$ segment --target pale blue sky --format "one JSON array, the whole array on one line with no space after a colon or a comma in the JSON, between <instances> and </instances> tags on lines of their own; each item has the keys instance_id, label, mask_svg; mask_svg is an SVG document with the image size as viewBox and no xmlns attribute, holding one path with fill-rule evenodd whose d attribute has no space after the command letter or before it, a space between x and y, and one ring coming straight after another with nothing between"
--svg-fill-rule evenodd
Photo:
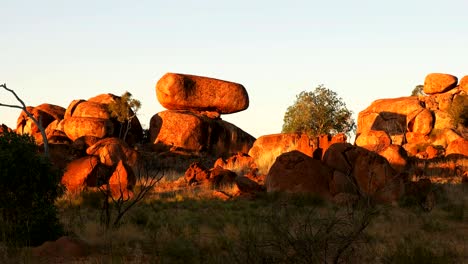
<instances>
[{"instance_id":1,"label":"pale blue sky","mask_svg":"<svg viewBox=\"0 0 468 264\"><path fill-rule=\"evenodd\" d=\"M286 108L293 103L296 95L303 90L312 90L321 83L338 93L356 115L376 99L409 95L414 86L424 83L424 77L431 72L452 73L460 78L468 74L468 0L424 1L399 0L389 1L332 1L202 1L67 1L63 0L51 1L0 0L1 19L0 28L0 81L16 91L30 106L47 102L65 107L74 99L86 99L98 94L111 92L119 95L128 89L143 105L139 117L142 124L147 126L152 115L163 110L156 98L154 87L158 79L166 72L177 72L208 76L241 83L246 87L250 98L250 107L243 112L222 117L255 136L280 132ZM0 107L0 122L15 127L19 111ZM0 90L0 102L6 103L13 102L9 94Z\"/></svg>"}]
</instances>

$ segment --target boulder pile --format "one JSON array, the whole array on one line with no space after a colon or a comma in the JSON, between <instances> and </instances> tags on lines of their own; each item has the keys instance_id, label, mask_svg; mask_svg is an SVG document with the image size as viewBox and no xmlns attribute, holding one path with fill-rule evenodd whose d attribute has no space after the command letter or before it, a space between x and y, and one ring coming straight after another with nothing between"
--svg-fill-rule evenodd
<instances>
[{"instance_id":1,"label":"boulder pile","mask_svg":"<svg viewBox=\"0 0 468 264\"><path fill-rule=\"evenodd\" d=\"M156 93L158 101L168 110L155 114L150 120L150 139L156 149L177 150L199 153L208 153L219 156L227 156L240 151L247 152L254 142L255 138L234 125L222 120L220 115L238 112L247 109L249 102L247 91L241 84L205 77L183 74L167 73L156 83Z\"/></svg>"},{"instance_id":2,"label":"boulder pile","mask_svg":"<svg viewBox=\"0 0 468 264\"><path fill-rule=\"evenodd\" d=\"M468 140L466 132L466 124L458 124L453 115L453 108L458 107L466 110L467 106L463 102L468 94L468 76L464 77L457 86L458 78L449 74L434 73L427 75L424 84L424 95L376 100L367 108L359 113L357 130L356 145L378 153L389 159L390 162L398 167L404 167L404 156L398 153L406 152L408 156L423 159L431 159L451 154L468 156Z\"/></svg>"}]
</instances>

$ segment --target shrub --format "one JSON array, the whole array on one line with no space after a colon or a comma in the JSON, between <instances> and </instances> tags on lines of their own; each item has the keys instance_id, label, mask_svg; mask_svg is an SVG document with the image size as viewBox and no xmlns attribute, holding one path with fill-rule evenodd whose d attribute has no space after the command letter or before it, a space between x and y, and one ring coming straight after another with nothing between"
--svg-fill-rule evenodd
<instances>
[{"instance_id":1,"label":"shrub","mask_svg":"<svg viewBox=\"0 0 468 264\"><path fill-rule=\"evenodd\" d=\"M63 193L64 189L60 183L61 173L53 168L49 160L38 152L38 148L33 139L27 135L18 135L14 133L5 133L0 135L0 236L0 240L13 245L37 245L47 240L54 240L63 232L57 217L57 211L54 205L55 200Z\"/></svg>"}]
</instances>

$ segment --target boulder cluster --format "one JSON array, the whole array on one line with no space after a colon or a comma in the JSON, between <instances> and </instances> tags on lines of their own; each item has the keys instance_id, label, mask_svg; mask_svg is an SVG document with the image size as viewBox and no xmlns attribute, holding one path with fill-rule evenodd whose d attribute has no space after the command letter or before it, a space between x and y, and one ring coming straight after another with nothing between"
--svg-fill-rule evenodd
<instances>
[{"instance_id":1,"label":"boulder cluster","mask_svg":"<svg viewBox=\"0 0 468 264\"><path fill-rule=\"evenodd\" d=\"M51 157L57 167L62 168L65 172L61 182L72 192L79 191L85 186L94 187L107 183L111 184L111 189L117 193L122 189L127 195L127 190L132 188L135 183L134 168L137 161L137 152L128 146L141 141L143 133L139 120L135 117L131 122L131 127L125 142L118 138L121 124L111 116L107 106L120 98L112 94L102 94L85 100L81 99L72 101L66 109L60 106L48 104L44 104L34 107L27 107L28 111L38 120L45 129L47 140L51 148ZM38 127L28 115L23 111L20 115L17 122L16 133L32 135L39 144L43 143L43 138Z\"/></svg>"},{"instance_id":2,"label":"boulder cluster","mask_svg":"<svg viewBox=\"0 0 468 264\"><path fill-rule=\"evenodd\" d=\"M415 96L376 100L367 108L359 113L358 119L357 136L355 144L377 153L389 159L393 166L400 171L405 168L405 155L422 159L431 159L455 154L468 156L468 143L466 129L463 124L458 124L454 119L452 111L455 102L463 97L468 96L468 76L463 77L459 84L457 77L448 74L432 73L425 78L423 94ZM462 109L466 112L467 105L458 105Z\"/></svg>"},{"instance_id":3,"label":"boulder cluster","mask_svg":"<svg viewBox=\"0 0 468 264\"><path fill-rule=\"evenodd\" d=\"M254 142L255 138L234 125L222 120L220 116L241 111L247 109L249 102L247 91L241 84L205 77L183 74L167 73L156 83L156 93L158 101L168 110L155 114L150 120L150 139L156 149L179 150L193 152L205 152L220 156L224 156L239 152L247 152Z\"/></svg>"}]
</instances>

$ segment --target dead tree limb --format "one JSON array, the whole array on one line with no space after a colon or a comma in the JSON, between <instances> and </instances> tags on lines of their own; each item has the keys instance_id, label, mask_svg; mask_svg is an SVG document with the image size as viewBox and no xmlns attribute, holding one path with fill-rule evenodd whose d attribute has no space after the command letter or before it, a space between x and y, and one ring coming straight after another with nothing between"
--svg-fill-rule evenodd
<instances>
[{"instance_id":1,"label":"dead tree limb","mask_svg":"<svg viewBox=\"0 0 468 264\"><path fill-rule=\"evenodd\" d=\"M15 105L0 103L0 107L1 106L20 109L25 112L28 117L34 122L40 131L41 134L43 139L44 150L44 154L46 157L50 157L49 153L49 149L48 142L44 127L42 125L40 121L41 120L38 120L28 111L26 106L23 100L18 96L14 90L8 88L5 83L4 84L0 84L0 87L11 93L21 105Z\"/></svg>"}]
</instances>

